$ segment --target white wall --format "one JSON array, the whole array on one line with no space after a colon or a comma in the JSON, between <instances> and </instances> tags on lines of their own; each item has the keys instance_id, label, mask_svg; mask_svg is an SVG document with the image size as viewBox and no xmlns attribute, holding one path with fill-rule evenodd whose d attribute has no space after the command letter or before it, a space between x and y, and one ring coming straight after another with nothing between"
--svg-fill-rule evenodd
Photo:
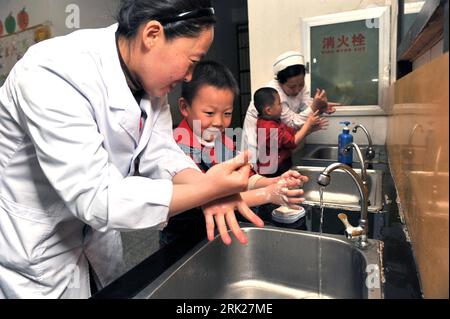
<instances>
[{"instance_id":1,"label":"white wall","mask_svg":"<svg viewBox=\"0 0 450 319\"><path fill-rule=\"evenodd\" d=\"M106 27L116 22L114 18L119 1L120 0L47 0L49 3L49 16L54 26L55 37L56 35L63 35L71 32L75 30L67 28L66 23L66 19L69 14L66 11L67 6L71 4L76 4L80 9L80 28L84 29L87 28L95 28Z\"/></svg>"},{"instance_id":2,"label":"white wall","mask_svg":"<svg viewBox=\"0 0 450 319\"><path fill-rule=\"evenodd\" d=\"M392 4L390 0L320 0L316 1L304 0L248 0L250 43L251 76L252 80L252 92L264 85L273 77L271 65L277 56L284 51L293 50L302 51L301 19L304 18L367 8L374 6L384 6ZM353 122L364 124L371 133L375 144L384 145L386 140L387 120L386 116L376 116L340 117L332 116L330 120L330 126L328 130L311 134L308 138L307 143L330 144L337 143L337 137L341 130L339 122L347 119ZM358 133L355 137L355 143L367 143L364 135ZM329 97L331 101L333 97Z\"/></svg>"},{"instance_id":3,"label":"white wall","mask_svg":"<svg viewBox=\"0 0 450 319\"><path fill-rule=\"evenodd\" d=\"M29 27L49 21L52 23L52 36L58 36L67 34L77 29L67 27L66 20L70 13L66 13L66 9L69 4L73 4L79 6L80 28L90 28L105 27L115 22L114 17L119 0L29 0L0 0L0 18L3 22L11 11L16 18L17 13L25 6L30 18Z\"/></svg>"}]
</instances>

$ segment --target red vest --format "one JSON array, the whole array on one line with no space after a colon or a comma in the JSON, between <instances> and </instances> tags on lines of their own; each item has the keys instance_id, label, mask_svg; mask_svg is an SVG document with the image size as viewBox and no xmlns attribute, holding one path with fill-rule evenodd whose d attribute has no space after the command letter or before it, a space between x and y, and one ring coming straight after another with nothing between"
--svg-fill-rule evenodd
<instances>
[{"instance_id":1,"label":"red vest","mask_svg":"<svg viewBox=\"0 0 450 319\"><path fill-rule=\"evenodd\" d=\"M291 150L296 148L295 138L296 130L278 121L258 118L257 123L258 167L259 173L265 175L275 173L284 161L290 160L291 154ZM264 134L261 134L261 129Z\"/></svg>"}]
</instances>

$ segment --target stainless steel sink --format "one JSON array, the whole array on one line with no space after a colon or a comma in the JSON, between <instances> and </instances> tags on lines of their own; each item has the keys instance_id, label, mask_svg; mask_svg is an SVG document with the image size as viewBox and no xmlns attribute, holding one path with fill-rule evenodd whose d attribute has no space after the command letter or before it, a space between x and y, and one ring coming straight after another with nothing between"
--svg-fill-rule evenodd
<instances>
[{"instance_id":1,"label":"stainless steel sink","mask_svg":"<svg viewBox=\"0 0 450 319\"><path fill-rule=\"evenodd\" d=\"M338 146L328 146L330 145L322 146L319 145L310 150L303 155L302 159L307 160L315 160L330 161L334 162L338 161ZM374 159L369 162L375 163L379 163L379 151L377 151ZM353 162L359 162L357 154L353 149ZM364 157L368 147L365 146L359 147Z\"/></svg>"},{"instance_id":2,"label":"stainless steel sink","mask_svg":"<svg viewBox=\"0 0 450 319\"><path fill-rule=\"evenodd\" d=\"M323 203L325 207L340 208L353 211L360 210L360 197L358 189L355 183L349 175L342 170L336 170L331 175L331 181L329 185L324 188L323 197ZM296 166L292 169L299 171L301 174L309 177L309 182L303 185L305 205L320 205L319 186L317 182L318 177L325 167L300 166ZM368 212L376 212L381 210L383 206L382 189L382 180L383 172L378 170L367 170L369 193L369 198L370 204L368 208ZM361 174L361 169L354 169L356 173Z\"/></svg>"},{"instance_id":3,"label":"stainless steel sink","mask_svg":"<svg viewBox=\"0 0 450 319\"><path fill-rule=\"evenodd\" d=\"M343 236L327 235L320 237L317 233L269 227L257 228L243 226L243 230L249 238L248 245L242 245L234 241L231 246L225 246L219 236L210 242L205 240L138 294L135 298L194 299L214 298L233 299L237 298L276 299L292 298L296 299L309 298L383 298L381 265L382 242L371 239L369 248L364 251L358 249Z\"/></svg>"}]
</instances>

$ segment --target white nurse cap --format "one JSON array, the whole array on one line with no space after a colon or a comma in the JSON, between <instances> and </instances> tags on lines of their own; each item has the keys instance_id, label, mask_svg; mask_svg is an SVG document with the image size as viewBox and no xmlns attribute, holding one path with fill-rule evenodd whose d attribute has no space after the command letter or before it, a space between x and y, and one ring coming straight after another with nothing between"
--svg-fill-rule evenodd
<instances>
[{"instance_id":1,"label":"white nurse cap","mask_svg":"<svg viewBox=\"0 0 450 319\"><path fill-rule=\"evenodd\" d=\"M282 71L287 68L294 65L305 65L304 58L304 56L298 52L294 51L289 51L284 53L277 57L273 65L273 71L275 76L277 76L280 71Z\"/></svg>"}]
</instances>

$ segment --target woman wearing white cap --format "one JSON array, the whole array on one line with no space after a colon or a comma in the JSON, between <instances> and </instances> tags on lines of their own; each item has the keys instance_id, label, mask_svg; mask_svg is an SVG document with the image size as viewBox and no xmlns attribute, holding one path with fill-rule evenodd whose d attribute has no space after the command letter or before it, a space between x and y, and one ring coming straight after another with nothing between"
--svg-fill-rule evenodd
<instances>
[{"instance_id":1,"label":"woman wearing white cap","mask_svg":"<svg viewBox=\"0 0 450 319\"><path fill-rule=\"evenodd\" d=\"M276 89L280 96L282 107L281 121L290 127L299 128L304 124L309 115L319 109L324 113L332 114L335 111L334 106L340 105L337 103L331 103L327 101L326 91L322 90L317 90L314 98L310 97L310 92L304 82L305 72L304 59L303 55L295 51L288 51L276 58L273 66L273 70L275 78L266 85ZM252 155L257 154L256 149L256 125L258 113L252 101L248 108L244 124L244 139L243 148L253 150ZM328 122L324 118L316 129L317 130L326 128Z\"/></svg>"}]
</instances>

